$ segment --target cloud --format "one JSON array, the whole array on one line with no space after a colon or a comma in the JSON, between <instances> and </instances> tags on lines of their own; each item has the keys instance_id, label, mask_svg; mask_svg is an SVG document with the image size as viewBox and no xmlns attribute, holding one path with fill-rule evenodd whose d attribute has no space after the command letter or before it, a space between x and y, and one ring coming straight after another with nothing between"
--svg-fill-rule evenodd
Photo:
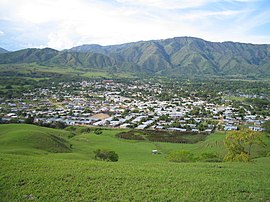
<instances>
[{"instance_id":1,"label":"cloud","mask_svg":"<svg viewBox=\"0 0 270 202\"><path fill-rule=\"evenodd\" d=\"M176 0L136 0L138 1L130 0L117 0L117 2L122 3L133 5L135 5L145 7L155 7L161 9L181 9L198 7L206 4L209 3L217 1L218 0L180 0L182 1Z\"/></svg>"},{"instance_id":2,"label":"cloud","mask_svg":"<svg viewBox=\"0 0 270 202\"><path fill-rule=\"evenodd\" d=\"M266 6L267 0L168 0L68 0L37 0L33 1L9 0L1 0L0 5L0 25L1 29L5 34L1 35L0 47L9 44L14 44L14 49L30 45L34 47L42 47L47 46L58 49L70 48L77 45L95 43L105 45L122 43L134 41L166 38L178 36L193 36L203 38L207 40L222 41L230 40L261 43L270 43L268 35L263 33L259 35L254 32L250 32L258 26L265 26L269 21L270 8Z\"/></svg>"}]
</instances>

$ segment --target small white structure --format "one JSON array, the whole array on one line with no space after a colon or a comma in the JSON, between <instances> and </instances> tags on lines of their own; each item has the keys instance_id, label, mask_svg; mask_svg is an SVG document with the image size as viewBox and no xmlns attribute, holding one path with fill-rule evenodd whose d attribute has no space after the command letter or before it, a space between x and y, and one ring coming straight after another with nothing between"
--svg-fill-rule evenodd
<instances>
[{"instance_id":1,"label":"small white structure","mask_svg":"<svg viewBox=\"0 0 270 202\"><path fill-rule=\"evenodd\" d=\"M158 150L152 150L152 154L158 154Z\"/></svg>"}]
</instances>

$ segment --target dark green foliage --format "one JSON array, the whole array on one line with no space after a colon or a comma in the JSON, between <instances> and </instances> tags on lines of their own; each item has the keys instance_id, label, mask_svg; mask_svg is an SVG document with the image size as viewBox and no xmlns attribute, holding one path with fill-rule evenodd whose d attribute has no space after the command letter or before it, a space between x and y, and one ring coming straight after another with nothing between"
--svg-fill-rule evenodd
<instances>
[{"instance_id":1,"label":"dark green foliage","mask_svg":"<svg viewBox=\"0 0 270 202\"><path fill-rule=\"evenodd\" d=\"M195 143L199 141L203 141L207 136L209 134L204 133L188 132L182 132L174 131L170 132L166 131L159 131L143 130L145 131L137 130L130 130L132 131L124 132L117 134L117 137L125 139L136 140L147 140L157 142L162 142L181 143L191 143L191 144Z\"/></svg>"},{"instance_id":2,"label":"dark green foliage","mask_svg":"<svg viewBox=\"0 0 270 202\"><path fill-rule=\"evenodd\" d=\"M117 134L117 137L125 139L134 140L145 140L145 139L141 133L137 133L133 131L128 131L130 132L124 132Z\"/></svg>"},{"instance_id":3,"label":"dark green foliage","mask_svg":"<svg viewBox=\"0 0 270 202\"><path fill-rule=\"evenodd\" d=\"M263 125L263 126L268 133L270 133L270 120L269 120L265 121L265 123Z\"/></svg>"},{"instance_id":4,"label":"dark green foliage","mask_svg":"<svg viewBox=\"0 0 270 202\"><path fill-rule=\"evenodd\" d=\"M77 130L76 131L81 134L84 133L90 133L91 132L91 128L89 127L77 127Z\"/></svg>"},{"instance_id":5,"label":"dark green foliage","mask_svg":"<svg viewBox=\"0 0 270 202\"><path fill-rule=\"evenodd\" d=\"M56 122L54 122L53 127L54 128L60 129L64 129L67 125L65 123L58 121Z\"/></svg>"},{"instance_id":6,"label":"dark green foliage","mask_svg":"<svg viewBox=\"0 0 270 202\"><path fill-rule=\"evenodd\" d=\"M66 128L68 126L63 122L59 121L55 121L55 122L48 123L40 122L35 123L35 125L47 127L51 128L62 129Z\"/></svg>"},{"instance_id":7,"label":"dark green foliage","mask_svg":"<svg viewBox=\"0 0 270 202\"><path fill-rule=\"evenodd\" d=\"M114 151L107 150L103 149L101 149L103 150L99 149L95 151L94 150L95 155L95 159L97 159L105 161L117 162L119 157L118 158L118 154Z\"/></svg>"},{"instance_id":8,"label":"dark green foliage","mask_svg":"<svg viewBox=\"0 0 270 202\"><path fill-rule=\"evenodd\" d=\"M253 106L260 107L260 108L270 106L270 101L266 99L255 98L253 99L250 98L246 99L247 102L252 104Z\"/></svg>"},{"instance_id":9,"label":"dark green foliage","mask_svg":"<svg viewBox=\"0 0 270 202\"><path fill-rule=\"evenodd\" d=\"M34 117L30 116L28 116L25 121L26 124L33 124L34 120Z\"/></svg>"},{"instance_id":10,"label":"dark green foliage","mask_svg":"<svg viewBox=\"0 0 270 202\"><path fill-rule=\"evenodd\" d=\"M84 133L86 134L91 132L92 131L90 127L78 126L68 126L64 129L71 132L69 138L71 138L75 136L80 134L84 134Z\"/></svg>"},{"instance_id":11,"label":"dark green foliage","mask_svg":"<svg viewBox=\"0 0 270 202\"><path fill-rule=\"evenodd\" d=\"M206 162L220 162L223 160L219 158L217 154L208 152L206 153L202 153L198 158L199 161Z\"/></svg>"},{"instance_id":12,"label":"dark green foliage","mask_svg":"<svg viewBox=\"0 0 270 202\"><path fill-rule=\"evenodd\" d=\"M94 131L95 134L97 135L101 135L102 134L102 130L100 128L96 128Z\"/></svg>"}]
</instances>

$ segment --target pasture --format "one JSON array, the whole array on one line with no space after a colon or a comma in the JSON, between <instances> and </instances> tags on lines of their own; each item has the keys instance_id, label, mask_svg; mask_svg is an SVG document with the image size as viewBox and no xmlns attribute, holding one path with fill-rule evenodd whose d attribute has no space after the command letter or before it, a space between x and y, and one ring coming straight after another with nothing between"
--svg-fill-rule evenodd
<instances>
[{"instance_id":1,"label":"pasture","mask_svg":"<svg viewBox=\"0 0 270 202\"><path fill-rule=\"evenodd\" d=\"M268 147L255 149L254 157L259 157L248 163L233 163L223 162L213 163L205 162L183 163L172 163L165 158L169 152L180 150L188 150L197 155L203 152L213 152L222 157L225 152L223 145L225 133L215 133L210 135L203 141L193 144L187 144L156 142L137 140L127 140L116 137L116 134L127 130L117 130L103 129L101 135L97 135L93 132L87 133L74 134L70 131L45 128L32 125L18 124L0 125L0 201L132 201L266 201L270 200L270 159L269 154L269 139L265 139ZM93 151L99 148L115 150L119 157L119 162L105 162L95 160ZM150 152L155 148L161 153L154 155Z\"/></svg>"}]
</instances>

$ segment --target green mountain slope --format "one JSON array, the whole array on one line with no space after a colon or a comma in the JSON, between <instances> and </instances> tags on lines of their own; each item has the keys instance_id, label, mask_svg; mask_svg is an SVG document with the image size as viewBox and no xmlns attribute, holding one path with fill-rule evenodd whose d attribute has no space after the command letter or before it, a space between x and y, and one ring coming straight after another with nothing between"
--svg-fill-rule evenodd
<instances>
[{"instance_id":1,"label":"green mountain slope","mask_svg":"<svg viewBox=\"0 0 270 202\"><path fill-rule=\"evenodd\" d=\"M178 37L170 39L140 42L111 46L100 46L86 45L72 48L70 51L77 52L88 52L90 51L105 54L119 61L137 64L145 72L157 73L164 75L175 75L176 73L179 75L207 74L214 75L233 75L237 74L244 75L251 75L270 76L268 67L270 62L270 45L261 45L227 42L219 43L206 41L201 39L189 37Z\"/></svg>"},{"instance_id":2,"label":"green mountain slope","mask_svg":"<svg viewBox=\"0 0 270 202\"><path fill-rule=\"evenodd\" d=\"M121 72L144 73L153 75L174 76L208 75L229 76L242 75L249 76L270 77L270 45L260 45L229 42L211 42L196 38L188 37L177 37L163 40L142 41L118 45L102 46L94 44L78 46L68 50L58 51L49 48L43 49L27 49L19 51L0 54L0 64L17 63L28 63L35 62L46 66L79 67L94 69L104 68L111 72Z\"/></svg>"},{"instance_id":3,"label":"green mountain slope","mask_svg":"<svg viewBox=\"0 0 270 202\"><path fill-rule=\"evenodd\" d=\"M40 63L46 61L47 61L53 57L58 53L58 51L53 49L48 48L42 49L36 49L32 48L30 49L25 49L13 52L3 53L5 54L0 54L0 62L1 64L16 63L30 63L35 62Z\"/></svg>"}]
</instances>

